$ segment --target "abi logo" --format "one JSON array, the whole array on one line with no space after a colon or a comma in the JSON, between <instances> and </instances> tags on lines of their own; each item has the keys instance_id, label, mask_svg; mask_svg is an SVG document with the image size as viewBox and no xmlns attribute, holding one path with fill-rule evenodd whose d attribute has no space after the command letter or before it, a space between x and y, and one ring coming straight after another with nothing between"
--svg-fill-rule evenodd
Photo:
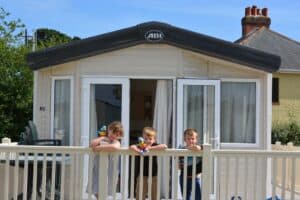
<instances>
[{"instance_id":1,"label":"abi logo","mask_svg":"<svg viewBox=\"0 0 300 200\"><path fill-rule=\"evenodd\" d=\"M147 31L145 34L145 38L147 41L154 42L158 42L164 39L164 35L162 31L158 30L149 30L151 31Z\"/></svg>"}]
</instances>

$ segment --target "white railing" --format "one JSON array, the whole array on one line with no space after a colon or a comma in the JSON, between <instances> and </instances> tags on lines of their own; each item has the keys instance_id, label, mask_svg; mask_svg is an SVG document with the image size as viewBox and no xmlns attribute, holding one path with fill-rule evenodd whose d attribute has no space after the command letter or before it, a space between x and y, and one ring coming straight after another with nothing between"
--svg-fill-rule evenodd
<instances>
[{"instance_id":1,"label":"white railing","mask_svg":"<svg viewBox=\"0 0 300 200\"><path fill-rule=\"evenodd\" d=\"M214 151L213 149L212 154L217 165L216 174L216 184L217 188L215 193L217 198L215 199L232 199L233 196L236 199L242 199L259 200L268 198L277 199L276 196L283 200L300 200L299 192L295 187L295 178L297 173L296 170L297 168L296 161L300 159L300 151L276 151L254 150L222 150ZM289 161L291 163L290 168L291 166L290 175L287 174L286 165ZM276 180L280 175L281 187L277 187ZM277 166L282 166L281 174L278 174ZM287 189L287 184L291 185L288 191ZM286 180L290 180L288 184ZM292 177L289 179L288 176Z\"/></svg>"},{"instance_id":2,"label":"white railing","mask_svg":"<svg viewBox=\"0 0 300 200\"><path fill-rule=\"evenodd\" d=\"M15 146L0 146L0 180L2 187L0 191L0 199L6 200L11 199L46 199L73 199L95 199L92 193L91 183L94 179L92 171L95 155L99 155L99 192L99 199L107 199L108 195L112 199L133 199L137 196L142 197L142 191L135 195L135 184L136 178L135 159L136 155L131 151L125 148L111 154L105 152L93 153L89 148L83 147ZM184 157L184 176L187 176L186 169L187 157L203 157L203 169L201 186L202 200L214 199L219 200L235 199L262 200L268 197L277 195L285 200L289 199L294 200L299 199L295 186L295 182L297 163L300 158L300 152L238 150L211 150L210 145L204 145L204 151L199 153L194 151L171 149L164 151L152 151L148 153L150 173L154 156L158 157L157 199L185 199L185 195L182 197L179 185L178 166L179 158ZM274 177L279 177L277 168L281 165L281 187L276 186ZM291 168L288 180L285 169L288 161ZM115 159L118 164L111 166L109 159ZM148 187L148 199L152 197L150 186ZM112 175L108 177L108 168L112 168ZM117 184L108 185L108 181L113 182L117 179ZM139 184L143 186L143 179L139 179ZM85 186L84 179L87 179L89 184ZM152 178L148 178L149 185L152 183ZM196 168L195 158L192 170ZM195 186L194 180L192 187L194 192ZM112 188L112 193L109 192L108 188ZM144 158L140 159L142 166ZM186 181L183 181L185 191ZM142 174L143 167L139 169ZM286 185L290 186L288 191Z\"/></svg>"}]
</instances>

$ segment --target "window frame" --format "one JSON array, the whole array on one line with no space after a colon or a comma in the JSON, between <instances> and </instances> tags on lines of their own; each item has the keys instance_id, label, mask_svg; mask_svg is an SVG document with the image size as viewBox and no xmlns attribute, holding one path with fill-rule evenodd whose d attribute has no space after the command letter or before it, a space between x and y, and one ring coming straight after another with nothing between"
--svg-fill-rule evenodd
<instances>
[{"instance_id":1,"label":"window frame","mask_svg":"<svg viewBox=\"0 0 300 200\"><path fill-rule=\"evenodd\" d=\"M261 106L260 104L261 96L261 84L259 79L236 79L232 78L234 79L221 79L220 88L220 92L221 94L222 87L222 83L224 82L243 83L255 83L256 87L256 117L255 126L256 124L255 131L255 143L236 143L222 142L221 137L222 133L221 120L222 120L220 117L220 142L221 148L229 148L251 147L255 148L259 147L260 141L259 135L260 127L260 115L259 111ZM220 93L220 113L222 109L222 97Z\"/></svg>"},{"instance_id":2,"label":"window frame","mask_svg":"<svg viewBox=\"0 0 300 200\"><path fill-rule=\"evenodd\" d=\"M74 145L74 139L73 141L74 136L73 125L73 116L74 110L73 112L74 104L74 78L72 75L68 75L66 76L52 76L51 79L51 109L50 113L51 117L51 123L50 127L51 133L51 138L54 138L54 103L55 85L55 81L60 80L70 80L70 124L69 131L70 129L69 138L69 144L70 146Z\"/></svg>"},{"instance_id":3,"label":"window frame","mask_svg":"<svg viewBox=\"0 0 300 200\"><path fill-rule=\"evenodd\" d=\"M221 84L220 80L215 80L209 79L209 80L186 78L182 79L178 78L180 79L177 79L177 92L176 97L177 95L176 114L176 124L177 138L176 143L177 147L183 143L183 130L184 132L183 125L183 90L184 85L205 86L214 86L215 91L214 96L215 94L214 100L215 108L214 114L215 118L214 127L215 131L214 135L208 137L208 135L202 133L203 135L203 143L210 142L208 143L214 142L215 149L219 149L220 147L220 114L221 109L220 104Z\"/></svg>"}]
</instances>

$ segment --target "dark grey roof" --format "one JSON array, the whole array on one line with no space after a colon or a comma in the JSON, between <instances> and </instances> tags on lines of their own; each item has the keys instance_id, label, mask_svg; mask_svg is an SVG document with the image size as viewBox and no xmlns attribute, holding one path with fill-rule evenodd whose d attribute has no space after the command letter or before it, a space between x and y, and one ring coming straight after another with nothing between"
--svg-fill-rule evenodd
<instances>
[{"instance_id":1,"label":"dark grey roof","mask_svg":"<svg viewBox=\"0 0 300 200\"><path fill-rule=\"evenodd\" d=\"M31 53L27 55L27 61L30 67L34 70L75 60L123 48L145 43L152 44L167 44L192 51L226 60L264 71L271 72L278 70L280 63L280 58L276 55L271 54L226 41L172 26L168 24L157 22L147 22L131 27L85 39ZM163 38L155 41L150 41L145 38L145 35L151 30L158 30L163 34Z\"/></svg>"},{"instance_id":2,"label":"dark grey roof","mask_svg":"<svg viewBox=\"0 0 300 200\"><path fill-rule=\"evenodd\" d=\"M265 27L262 27L251 32L244 37L235 42L246 46L264 51L269 53L278 54L281 58L281 63L279 71L300 71L300 43L284 36Z\"/></svg>"}]
</instances>

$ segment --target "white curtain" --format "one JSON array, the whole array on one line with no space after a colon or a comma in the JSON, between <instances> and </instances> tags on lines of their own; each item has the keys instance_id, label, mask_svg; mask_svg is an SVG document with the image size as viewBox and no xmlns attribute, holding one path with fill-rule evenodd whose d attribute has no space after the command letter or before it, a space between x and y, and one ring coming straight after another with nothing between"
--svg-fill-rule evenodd
<instances>
[{"instance_id":1,"label":"white curtain","mask_svg":"<svg viewBox=\"0 0 300 200\"><path fill-rule=\"evenodd\" d=\"M98 127L97 126L97 115L96 104L95 89L95 85L93 84L91 84L90 93L90 134L89 138L90 140L96 137L97 136L96 133Z\"/></svg>"},{"instance_id":2,"label":"white curtain","mask_svg":"<svg viewBox=\"0 0 300 200\"><path fill-rule=\"evenodd\" d=\"M204 97L203 86L195 85L186 85L184 86L183 95L184 99L183 100L183 111L184 115L183 120L183 129L192 128L196 129L198 131L199 135L198 139L202 144L203 126L203 99Z\"/></svg>"},{"instance_id":3,"label":"white curtain","mask_svg":"<svg viewBox=\"0 0 300 200\"><path fill-rule=\"evenodd\" d=\"M55 87L54 94L54 131L55 137L62 137L62 144L65 145L69 145L70 141L69 139L70 135L70 99L70 81L69 79L66 79L62 80L55 80L55 84L54 89ZM57 135L60 134L60 136Z\"/></svg>"},{"instance_id":4,"label":"white curtain","mask_svg":"<svg viewBox=\"0 0 300 200\"><path fill-rule=\"evenodd\" d=\"M153 127L158 131L157 140L160 144L161 143L169 144L172 131L172 99L173 95L172 90L172 81L166 80L158 80L157 83L156 90L155 103L154 114Z\"/></svg>"},{"instance_id":5,"label":"white curtain","mask_svg":"<svg viewBox=\"0 0 300 200\"><path fill-rule=\"evenodd\" d=\"M173 97L172 86L172 81L170 80L158 80L157 82L156 91L155 102L154 115L153 126L157 131L157 142L167 144L168 146L171 144L172 128L172 101ZM161 175L170 173L170 169L166 169L166 162L169 162L167 161L161 160L160 163L162 163L161 168ZM167 192L165 186L170 183L166 183L165 179L161 178L161 189L163 197Z\"/></svg>"},{"instance_id":6,"label":"white curtain","mask_svg":"<svg viewBox=\"0 0 300 200\"><path fill-rule=\"evenodd\" d=\"M223 82L221 86L221 142L228 143L255 143L256 111L256 83L252 82L246 82L248 83L240 82Z\"/></svg>"}]
</instances>

